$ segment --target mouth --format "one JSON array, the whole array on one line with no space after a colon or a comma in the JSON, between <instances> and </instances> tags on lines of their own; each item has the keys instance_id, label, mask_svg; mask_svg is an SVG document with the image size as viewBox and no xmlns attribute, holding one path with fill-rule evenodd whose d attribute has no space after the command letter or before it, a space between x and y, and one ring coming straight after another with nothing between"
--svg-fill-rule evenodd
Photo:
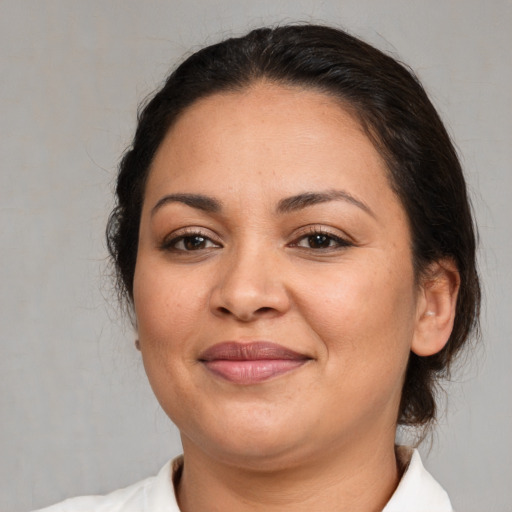
<instances>
[{"instance_id":1,"label":"mouth","mask_svg":"<svg viewBox=\"0 0 512 512\"><path fill-rule=\"evenodd\" d=\"M260 341L248 343L228 342L220 343L213 346L201 353L199 360L211 373L225 380L242 385L256 384L290 372L300 367L312 358L274 343Z\"/></svg>"}]
</instances>

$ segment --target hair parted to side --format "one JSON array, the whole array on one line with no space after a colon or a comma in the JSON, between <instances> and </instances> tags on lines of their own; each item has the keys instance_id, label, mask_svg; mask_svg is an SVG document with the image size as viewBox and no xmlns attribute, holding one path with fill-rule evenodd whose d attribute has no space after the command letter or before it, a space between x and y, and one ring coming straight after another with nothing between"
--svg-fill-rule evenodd
<instances>
[{"instance_id":1,"label":"hair parted to side","mask_svg":"<svg viewBox=\"0 0 512 512\"><path fill-rule=\"evenodd\" d=\"M423 358L411 353L405 379L398 419L399 424L410 426L427 426L436 418L435 386L439 378L448 376L451 363L472 332L478 332L480 290L475 258L476 235L462 170L448 133L420 83L410 70L389 56L341 30L320 25L289 25L257 29L240 38L231 38L200 50L185 60L167 79L164 85L140 111L134 140L120 163L116 192L117 202L107 225L108 248L116 268L118 289L128 304L132 305L132 291L137 252L139 227L146 180L154 156L169 129L186 109L197 100L219 92L240 91L261 80L319 91L337 99L356 116L387 164L391 185L400 199L407 214L411 229L413 261L416 275L421 276L432 262L450 257L460 272L460 287L453 330L448 343L438 354Z\"/></svg>"}]
</instances>

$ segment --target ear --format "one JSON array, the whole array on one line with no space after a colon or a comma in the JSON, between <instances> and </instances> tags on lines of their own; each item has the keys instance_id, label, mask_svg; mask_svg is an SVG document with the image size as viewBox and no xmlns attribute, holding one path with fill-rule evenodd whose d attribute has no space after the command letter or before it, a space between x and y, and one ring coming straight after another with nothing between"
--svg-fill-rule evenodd
<instances>
[{"instance_id":1,"label":"ear","mask_svg":"<svg viewBox=\"0 0 512 512\"><path fill-rule=\"evenodd\" d=\"M455 316L457 298L460 285L460 277L456 264L450 259L445 259L432 263L421 278L417 309L416 326L411 349L417 356L429 356L438 353L446 344L452 332Z\"/></svg>"}]
</instances>

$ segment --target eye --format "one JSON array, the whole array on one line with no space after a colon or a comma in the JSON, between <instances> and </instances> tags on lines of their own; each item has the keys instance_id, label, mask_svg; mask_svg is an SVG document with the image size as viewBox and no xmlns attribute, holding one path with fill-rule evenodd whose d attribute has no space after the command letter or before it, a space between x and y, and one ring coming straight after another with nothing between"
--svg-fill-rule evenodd
<instances>
[{"instance_id":1,"label":"eye","mask_svg":"<svg viewBox=\"0 0 512 512\"><path fill-rule=\"evenodd\" d=\"M321 230L311 232L306 235L299 238L293 243L290 245L297 247L315 250L330 250L352 246L352 243L336 235Z\"/></svg>"},{"instance_id":2,"label":"eye","mask_svg":"<svg viewBox=\"0 0 512 512\"><path fill-rule=\"evenodd\" d=\"M219 248L220 244L216 243L210 238L200 233L188 233L172 237L164 241L162 245L162 249L178 252L189 252L200 251L215 248Z\"/></svg>"},{"instance_id":3,"label":"eye","mask_svg":"<svg viewBox=\"0 0 512 512\"><path fill-rule=\"evenodd\" d=\"M174 242L173 247L179 250L192 251L199 250L215 246L212 241L205 237L201 235L193 235L181 237Z\"/></svg>"}]
</instances>

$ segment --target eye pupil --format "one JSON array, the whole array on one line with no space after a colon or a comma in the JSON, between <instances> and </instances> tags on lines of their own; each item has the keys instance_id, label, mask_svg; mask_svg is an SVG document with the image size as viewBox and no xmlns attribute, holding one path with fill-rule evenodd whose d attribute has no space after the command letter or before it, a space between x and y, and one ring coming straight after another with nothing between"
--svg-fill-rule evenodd
<instances>
[{"instance_id":1,"label":"eye pupil","mask_svg":"<svg viewBox=\"0 0 512 512\"><path fill-rule=\"evenodd\" d=\"M187 250L191 250L200 249L204 247L205 243L205 238L201 236L191 236L189 237L185 237L183 240L184 245Z\"/></svg>"},{"instance_id":2,"label":"eye pupil","mask_svg":"<svg viewBox=\"0 0 512 512\"><path fill-rule=\"evenodd\" d=\"M308 240L310 247L315 248L324 248L329 247L330 243L330 239L328 236L320 234L316 234L308 237Z\"/></svg>"}]
</instances>

